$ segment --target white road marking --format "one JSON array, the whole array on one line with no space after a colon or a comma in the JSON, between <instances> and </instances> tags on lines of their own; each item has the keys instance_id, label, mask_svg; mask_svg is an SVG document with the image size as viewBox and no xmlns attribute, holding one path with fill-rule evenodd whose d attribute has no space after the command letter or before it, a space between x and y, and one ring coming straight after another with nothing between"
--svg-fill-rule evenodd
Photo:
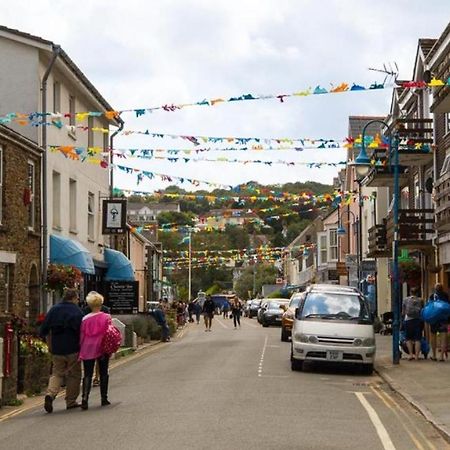
<instances>
[{"instance_id":1,"label":"white road marking","mask_svg":"<svg viewBox=\"0 0 450 450\"><path fill-rule=\"evenodd\" d=\"M217 319L217 323L219 323L223 328L228 329L230 328L228 327L224 324L223 324L221 320Z\"/></svg>"},{"instance_id":2,"label":"white road marking","mask_svg":"<svg viewBox=\"0 0 450 450\"><path fill-rule=\"evenodd\" d=\"M241 321L241 323L253 328L259 328L258 326L249 322L245 320Z\"/></svg>"},{"instance_id":3,"label":"white road marking","mask_svg":"<svg viewBox=\"0 0 450 450\"><path fill-rule=\"evenodd\" d=\"M268 337L266 335L263 348L261 355L260 362L258 368L258 377L261 377L262 375L263 366L265 353L267 346Z\"/></svg>"},{"instance_id":4,"label":"white road marking","mask_svg":"<svg viewBox=\"0 0 450 450\"><path fill-rule=\"evenodd\" d=\"M374 409L369 403L362 392L356 392L354 393L365 409L369 416L374 426L382 444L385 450L395 450L395 447L386 429L382 423L378 415Z\"/></svg>"}]
</instances>

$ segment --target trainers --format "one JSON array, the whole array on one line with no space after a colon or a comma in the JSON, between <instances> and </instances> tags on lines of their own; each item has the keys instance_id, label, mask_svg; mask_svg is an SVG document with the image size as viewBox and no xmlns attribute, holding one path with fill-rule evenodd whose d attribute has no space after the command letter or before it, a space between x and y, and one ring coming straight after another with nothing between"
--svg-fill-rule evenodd
<instances>
[{"instance_id":1,"label":"trainers","mask_svg":"<svg viewBox=\"0 0 450 450\"><path fill-rule=\"evenodd\" d=\"M52 413L53 411L53 397L50 395L46 395L44 401L44 408L47 413Z\"/></svg>"},{"instance_id":2,"label":"trainers","mask_svg":"<svg viewBox=\"0 0 450 450\"><path fill-rule=\"evenodd\" d=\"M81 407L81 404L76 402L74 403L66 406L66 410L70 410L76 408Z\"/></svg>"}]
</instances>

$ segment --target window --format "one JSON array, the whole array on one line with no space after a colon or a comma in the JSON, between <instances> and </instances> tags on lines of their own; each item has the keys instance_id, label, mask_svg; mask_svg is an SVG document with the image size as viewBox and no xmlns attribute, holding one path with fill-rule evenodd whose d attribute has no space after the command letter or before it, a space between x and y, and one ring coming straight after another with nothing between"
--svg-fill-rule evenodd
<instances>
[{"instance_id":1,"label":"window","mask_svg":"<svg viewBox=\"0 0 450 450\"><path fill-rule=\"evenodd\" d=\"M450 171L450 153L447 153L447 154L444 160L441 171L440 172L440 177L444 176L444 175Z\"/></svg>"},{"instance_id":2,"label":"window","mask_svg":"<svg viewBox=\"0 0 450 450\"><path fill-rule=\"evenodd\" d=\"M414 183L414 207L417 209L421 208L420 207L420 203L421 197L420 193L421 193L420 189L419 180L419 175L417 172L414 176L413 185Z\"/></svg>"},{"instance_id":3,"label":"window","mask_svg":"<svg viewBox=\"0 0 450 450\"><path fill-rule=\"evenodd\" d=\"M69 230L72 232L76 232L77 228L76 218L77 202L77 181L71 178L69 181Z\"/></svg>"},{"instance_id":4,"label":"window","mask_svg":"<svg viewBox=\"0 0 450 450\"><path fill-rule=\"evenodd\" d=\"M2 223L3 219L3 207L2 209L3 203L3 149L0 145L0 224Z\"/></svg>"},{"instance_id":5,"label":"window","mask_svg":"<svg viewBox=\"0 0 450 450\"><path fill-rule=\"evenodd\" d=\"M450 132L450 112L446 112L448 113L445 113L445 134L446 134Z\"/></svg>"},{"instance_id":6,"label":"window","mask_svg":"<svg viewBox=\"0 0 450 450\"><path fill-rule=\"evenodd\" d=\"M28 161L28 185L26 193L26 198L24 198L28 206L28 227L31 231L35 229L35 216L36 218L35 209L36 205L35 198L35 190L36 186L35 177L35 163L32 161Z\"/></svg>"},{"instance_id":7,"label":"window","mask_svg":"<svg viewBox=\"0 0 450 450\"><path fill-rule=\"evenodd\" d=\"M95 240L94 232L95 216L95 196L92 192L88 192L88 239L91 240Z\"/></svg>"},{"instance_id":8,"label":"window","mask_svg":"<svg viewBox=\"0 0 450 450\"><path fill-rule=\"evenodd\" d=\"M337 260L338 258L338 248L337 229L335 228L329 230L329 260Z\"/></svg>"},{"instance_id":9,"label":"window","mask_svg":"<svg viewBox=\"0 0 450 450\"><path fill-rule=\"evenodd\" d=\"M59 172L53 171L52 176L52 189L53 199L52 204L53 208L52 213L53 217L52 226L55 228L60 229L61 225L61 183L61 176Z\"/></svg>"},{"instance_id":10,"label":"window","mask_svg":"<svg viewBox=\"0 0 450 450\"><path fill-rule=\"evenodd\" d=\"M55 81L53 84L53 112L56 113L61 112L61 86L59 82Z\"/></svg>"},{"instance_id":11,"label":"window","mask_svg":"<svg viewBox=\"0 0 450 450\"><path fill-rule=\"evenodd\" d=\"M91 116L89 116L88 119L88 147L93 147L94 145L94 134L93 130L94 124L94 118Z\"/></svg>"},{"instance_id":12,"label":"window","mask_svg":"<svg viewBox=\"0 0 450 450\"><path fill-rule=\"evenodd\" d=\"M319 258L318 265L326 264L327 262L327 256L328 252L327 245L327 236L326 232L321 232L317 234L318 238L318 242Z\"/></svg>"},{"instance_id":13,"label":"window","mask_svg":"<svg viewBox=\"0 0 450 450\"><path fill-rule=\"evenodd\" d=\"M11 312L12 307L11 300L11 294L13 270L13 265L11 264L4 263L0 265L0 304L2 304L5 312Z\"/></svg>"},{"instance_id":14,"label":"window","mask_svg":"<svg viewBox=\"0 0 450 450\"><path fill-rule=\"evenodd\" d=\"M75 138L76 134L76 129L75 127L76 123L75 119L76 107L76 100L75 96L70 95L69 98L69 115L70 113L69 121L69 125L74 128L72 128L69 132L70 135Z\"/></svg>"}]
</instances>

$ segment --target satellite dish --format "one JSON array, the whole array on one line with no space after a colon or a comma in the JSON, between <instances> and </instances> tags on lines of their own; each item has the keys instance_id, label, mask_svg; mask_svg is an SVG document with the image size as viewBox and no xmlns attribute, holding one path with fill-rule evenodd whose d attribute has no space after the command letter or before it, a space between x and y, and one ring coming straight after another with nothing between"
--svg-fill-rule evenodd
<instances>
[{"instance_id":1,"label":"satellite dish","mask_svg":"<svg viewBox=\"0 0 450 450\"><path fill-rule=\"evenodd\" d=\"M425 184L425 189L427 193L432 193L433 187L433 179L430 177L426 179Z\"/></svg>"},{"instance_id":2,"label":"satellite dish","mask_svg":"<svg viewBox=\"0 0 450 450\"><path fill-rule=\"evenodd\" d=\"M430 70L425 70L423 74L423 81L427 83L430 83L432 78L432 74Z\"/></svg>"}]
</instances>

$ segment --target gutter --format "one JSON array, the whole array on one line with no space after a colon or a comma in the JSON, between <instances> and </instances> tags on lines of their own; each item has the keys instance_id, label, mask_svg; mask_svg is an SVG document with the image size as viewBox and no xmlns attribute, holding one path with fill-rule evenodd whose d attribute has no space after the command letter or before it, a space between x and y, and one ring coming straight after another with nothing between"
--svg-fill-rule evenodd
<instances>
[{"instance_id":1,"label":"gutter","mask_svg":"<svg viewBox=\"0 0 450 450\"><path fill-rule=\"evenodd\" d=\"M41 170L42 176L42 193L41 197L42 213L42 262L41 260L42 268L41 291L42 306L43 312L47 310L48 297L47 292L44 287L47 277L48 243L48 233L47 200L48 191L47 186L47 130L47 125L45 124L47 115L47 81L49 76L56 61L62 50L59 45L53 45L53 54L41 81L42 121L44 124L42 127L42 143L43 153Z\"/></svg>"}]
</instances>

